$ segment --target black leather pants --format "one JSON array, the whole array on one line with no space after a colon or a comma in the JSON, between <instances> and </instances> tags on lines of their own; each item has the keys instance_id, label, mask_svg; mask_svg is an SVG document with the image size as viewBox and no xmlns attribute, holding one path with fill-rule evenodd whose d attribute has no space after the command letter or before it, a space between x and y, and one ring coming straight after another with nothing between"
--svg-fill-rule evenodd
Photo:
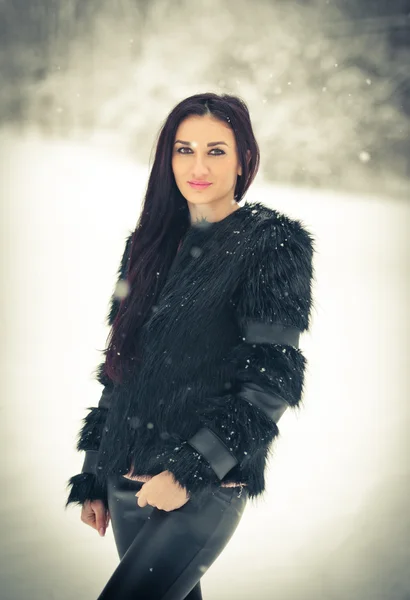
<instances>
[{"instance_id":1,"label":"black leather pants","mask_svg":"<svg viewBox=\"0 0 410 600\"><path fill-rule=\"evenodd\" d=\"M195 508L189 501L179 509L167 512L148 505L142 508L138 506L136 494L143 484L119 476L108 479L108 501L114 538L121 561L97 600L202 600L200 579L222 551L238 526L246 505L248 494L246 487L220 488L209 497L201 508Z\"/></svg>"}]
</instances>

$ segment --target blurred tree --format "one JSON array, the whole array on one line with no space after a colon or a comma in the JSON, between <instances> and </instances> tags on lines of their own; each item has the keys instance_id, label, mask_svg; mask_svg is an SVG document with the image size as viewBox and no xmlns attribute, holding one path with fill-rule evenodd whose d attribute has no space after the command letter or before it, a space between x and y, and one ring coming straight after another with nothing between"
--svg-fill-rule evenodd
<instances>
[{"instance_id":1,"label":"blurred tree","mask_svg":"<svg viewBox=\"0 0 410 600\"><path fill-rule=\"evenodd\" d=\"M249 105L262 153L262 173L271 181L352 189L363 186L376 191L402 189L403 178L410 176L409 24L410 0L275 0L235 0L178 0L171 3L166 0L39 0L0 0L0 75L2 83L0 95L0 126L37 129L40 135L81 136L97 133L114 135L127 145L135 157L145 163L163 117L180 98L204 89L241 95Z\"/></svg>"}]
</instances>

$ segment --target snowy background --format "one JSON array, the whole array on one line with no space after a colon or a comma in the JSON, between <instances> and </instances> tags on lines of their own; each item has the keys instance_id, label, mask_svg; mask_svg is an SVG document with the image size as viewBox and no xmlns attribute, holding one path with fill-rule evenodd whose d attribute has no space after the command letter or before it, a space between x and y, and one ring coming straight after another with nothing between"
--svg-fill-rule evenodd
<instances>
[{"instance_id":1,"label":"snowy background","mask_svg":"<svg viewBox=\"0 0 410 600\"><path fill-rule=\"evenodd\" d=\"M1 489L0 596L4 600L96 599L118 562L110 524L105 539L81 522L79 507L64 510L67 479L81 469L83 456L75 452L75 438L87 406L98 403L102 387L91 378L108 334L104 321L126 232L135 227L148 175L157 131L171 108L185 96L205 90L239 94L247 102L261 152L261 169L246 199L262 202L304 222L317 238L315 308L310 333L302 336L302 348L309 361L302 412L284 414L269 469L267 494L255 505L249 505L232 540L201 580L206 600L408 600L410 596L409 432L409 294L410 155L409 38L410 6L408 2L252 1L182 1L13 0L0 2L0 156L2 371L4 385L0 408Z\"/></svg>"}]
</instances>

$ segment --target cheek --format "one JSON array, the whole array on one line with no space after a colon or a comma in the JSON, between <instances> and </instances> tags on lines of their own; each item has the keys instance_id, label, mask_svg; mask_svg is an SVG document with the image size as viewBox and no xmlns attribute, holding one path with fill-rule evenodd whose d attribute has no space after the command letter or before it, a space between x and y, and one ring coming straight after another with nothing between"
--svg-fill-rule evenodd
<instances>
[{"instance_id":1,"label":"cheek","mask_svg":"<svg viewBox=\"0 0 410 600\"><path fill-rule=\"evenodd\" d=\"M172 159L171 166L172 164L172 169L174 173L175 177L177 177L184 171L184 167L178 159Z\"/></svg>"},{"instance_id":2,"label":"cheek","mask_svg":"<svg viewBox=\"0 0 410 600\"><path fill-rule=\"evenodd\" d=\"M222 184L222 182L228 185L231 185L232 181L235 180L236 176L235 171L231 168L223 167L225 168L220 169L218 173L217 174L218 179Z\"/></svg>"}]
</instances>

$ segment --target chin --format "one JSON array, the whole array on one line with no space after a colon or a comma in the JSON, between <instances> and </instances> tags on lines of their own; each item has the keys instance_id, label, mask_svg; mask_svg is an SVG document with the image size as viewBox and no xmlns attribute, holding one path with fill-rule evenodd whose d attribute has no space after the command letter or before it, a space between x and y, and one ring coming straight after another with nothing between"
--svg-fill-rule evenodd
<instances>
[{"instance_id":1,"label":"chin","mask_svg":"<svg viewBox=\"0 0 410 600\"><path fill-rule=\"evenodd\" d=\"M204 199L202 198L197 198L193 199L189 198L189 202L192 204L197 204L202 205L211 204L213 203L215 199L211 198Z\"/></svg>"}]
</instances>

